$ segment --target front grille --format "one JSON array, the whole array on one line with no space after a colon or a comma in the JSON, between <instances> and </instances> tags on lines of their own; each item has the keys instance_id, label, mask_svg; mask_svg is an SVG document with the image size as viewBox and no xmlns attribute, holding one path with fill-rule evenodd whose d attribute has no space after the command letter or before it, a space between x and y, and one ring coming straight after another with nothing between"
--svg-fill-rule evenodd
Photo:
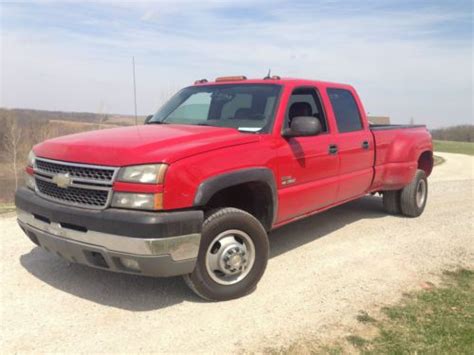
<instances>
[{"instance_id":1,"label":"front grille","mask_svg":"<svg viewBox=\"0 0 474 355\"><path fill-rule=\"evenodd\" d=\"M54 175L60 173L68 173L73 178L85 180L92 180L100 182L112 182L115 170L114 168L96 167L90 167L83 165L72 164L64 163L59 163L43 160L38 158L35 162L36 169L40 172Z\"/></svg>"},{"instance_id":2,"label":"front grille","mask_svg":"<svg viewBox=\"0 0 474 355\"><path fill-rule=\"evenodd\" d=\"M102 209L108 207L112 192L113 181L118 168L71 163L50 160L42 158L36 158L34 168L37 193L44 198L70 205L81 207L96 209ZM62 174L61 178L69 178L69 186L63 188L57 185L55 178L58 174Z\"/></svg>"},{"instance_id":3,"label":"front grille","mask_svg":"<svg viewBox=\"0 0 474 355\"><path fill-rule=\"evenodd\" d=\"M60 188L54 183L37 178L36 181L36 185L39 192L48 198L69 204L87 207L103 208L107 205L108 199L109 191L105 190L97 190L86 188L70 187L66 188Z\"/></svg>"}]
</instances>

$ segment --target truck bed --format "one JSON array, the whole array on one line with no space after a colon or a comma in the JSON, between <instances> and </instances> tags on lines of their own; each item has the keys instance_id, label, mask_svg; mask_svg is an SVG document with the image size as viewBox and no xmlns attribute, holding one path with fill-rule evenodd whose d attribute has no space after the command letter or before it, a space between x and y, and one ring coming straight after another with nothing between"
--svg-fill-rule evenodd
<instances>
[{"instance_id":1,"label":"truck bed","mask_svg":"<svg viewBox=\"0 0 474 355\"><path fill-rule=\"evenodd\" d=\"M371 130L388 130L401 129L420 128L426 128L426 126L424 125L407 125L389 124L370 124L369 126Z\"/></svg>"},{"instance_id":2,"label":"truck bed","mask_svg":"<svg viewBox=\"0 0 474 355\"><path fill-rule=\"evenodd\" d=\"M382 124L369 126L374 138L375 146L375 156L373 190L394 190L399 189L407 185L413 177L420 163L421 154L425 153L429 155L426 159L432 159L432 149L431 136L425 125L386 125Z\"/></svg>"}]
</instances>

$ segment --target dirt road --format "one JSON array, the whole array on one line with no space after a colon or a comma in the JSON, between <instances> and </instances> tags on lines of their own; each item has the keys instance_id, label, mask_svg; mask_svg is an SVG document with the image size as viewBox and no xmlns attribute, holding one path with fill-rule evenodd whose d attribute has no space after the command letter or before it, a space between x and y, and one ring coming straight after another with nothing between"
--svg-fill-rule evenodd
<instances>
[{"instance_id":1,"label":"dirt road","mask_svg":"<svg viewBox=\"0 0 474 355\"><path fill-rule=\"evenodd\" d=\"M268 346L285 344L292 339L308 332L323 338L346 332L355 322L354 316L362 309L368 310L397 300L404 291L419 287L420 282L433 279L440 270L457 266L474 267L473 157L451 154L441 154L447 162L436 169L430 180L429 200L425 213L417 219L388 216L383 212L380 198L368 197L282 228L271 234L271 257L265 274L257 290L246 298L222 303L205 303L194 296L179 278L157 279L121 275L70 264L36 247L22 234L13 217L0 219L1 261L1 352L33 351L38 352L172 352L230 352L242 349L250 350Z\"/></svg>"}]
</instances>

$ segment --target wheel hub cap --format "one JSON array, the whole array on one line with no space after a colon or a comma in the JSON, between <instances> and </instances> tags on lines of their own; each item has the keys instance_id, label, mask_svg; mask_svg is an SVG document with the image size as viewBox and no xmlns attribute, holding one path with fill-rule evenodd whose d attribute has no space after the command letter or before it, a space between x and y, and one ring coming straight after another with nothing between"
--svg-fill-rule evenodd
<instances>
[{"instance_id":1,"label":"wheel hub cap","mask_svg":"<svg viewBox=\"0 0 474 355\"><path fill-rule=\"evenodd\" d=\"M228 285L236 283L243 279L250 272L255 260L255 249L252 239L245 233L238 230L229 230L218 235L209 246L206 256L206 268L211 278L215 281L220 284Z\"/></svg>"},{"instance_id":2,"label":"wheel hub cap","mask_svg":"<svg viewBox=\"0 0 474 355\"><path fill-rule=\"evenodd\" d=\"M243 270L246 265L247 261L245 258L246 252L243 248L236 246L225 252L223 258L224 269L230 273L234 273Z\"/></svg>"}]
</instances>

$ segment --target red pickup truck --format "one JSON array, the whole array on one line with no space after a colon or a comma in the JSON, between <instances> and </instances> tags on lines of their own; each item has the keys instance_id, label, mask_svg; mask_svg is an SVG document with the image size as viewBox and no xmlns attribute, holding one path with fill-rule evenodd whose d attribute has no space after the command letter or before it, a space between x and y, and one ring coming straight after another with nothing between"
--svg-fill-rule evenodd
<instances>
[{"instance_id":1,"label":"red pickup truck","mask_svg":"<svg viewBox=\"0 0 474 355\"><path fill-rule=\"evenodd\" d=\"M147 117L144 125L95 131L51 139L35 146L28 158L26 186L16 192L19 225L34 243L70 261L108 270L151 276L169 276L182 275L192 290L205 299L224 300L242 296L253 290L264 273L269 253L268 232L288 223L369 194L382 193L384 207L389 213L415 217L423 212L427 199L427 178L433 169L432 138L425 126L370 125L359 97L352 86L311 80L284 79L274 76L259 80L248 80L244 77L223 77L211 82L201 80L177 93L155 114Z\"/></svg>"}]
</instances>

